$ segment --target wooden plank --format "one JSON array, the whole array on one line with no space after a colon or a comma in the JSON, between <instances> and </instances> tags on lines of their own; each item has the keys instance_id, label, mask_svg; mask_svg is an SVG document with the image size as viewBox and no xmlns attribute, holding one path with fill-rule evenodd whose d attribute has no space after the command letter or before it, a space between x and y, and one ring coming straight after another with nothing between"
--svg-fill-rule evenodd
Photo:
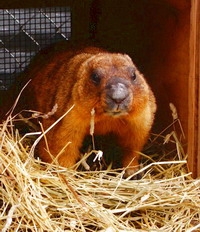
<instances>
[{"instance_id":1,"label":"wooden plank","mask_svg":"<svg viewBox=\"0 0 200 232\"><path fill-rule=\"evenodd\" d=\"M197 26L196 31L197 29L196 38L196 64L195 62L196 67L196 71L195 76L198 82L198 88L197 86L198 96L198 132L197 148L196 159L197 162L196 167L196 176L199 177L200 177L200 76L199 78L200 72L200 4L199 0L196 0L196 5L197 3L196 10L196 24Z\"/></svg>"},{"instance_id":2,"label":"wooden plank","mask_svg":"<svg viewBox=\"0 0 200 232\"><path fill-rule=\"evenodd\" d=\"M22 1L20 0L5 0L7 1L2 0L1 2L0 0L0 9L5 9L22 8L36 8L47 7L64 6L70 6L72 3L77 2L78 4L79 0L33 0L35 1L31 0Z\"/></svg>"},{"instance_id":3,"label":"wooden plank","mask_svg":"<svg viewBox=\"0 0 200 232\"><path fill-rule=\"evenodd\" d=\"M199 0L191 0L191 20L190 43L190 72L188 86L188 101L189 105L188 120L188 160L189 170L192 171L194 177L200 176L200 138L200 101L199 103L200 98L200 94L199 89L200 85L199 80L199 67L200 55L199 44L200 38L199 34L200 12L200 4Z\"/></svg>"}]
</instances>

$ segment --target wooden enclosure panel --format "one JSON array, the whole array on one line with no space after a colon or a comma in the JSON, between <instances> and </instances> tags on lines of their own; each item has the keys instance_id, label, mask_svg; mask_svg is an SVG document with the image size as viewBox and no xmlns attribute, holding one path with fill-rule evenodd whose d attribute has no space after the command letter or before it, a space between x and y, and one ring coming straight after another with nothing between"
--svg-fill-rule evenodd
<instances>
[{"instance_id":1,"label":"wooden enclosure panel","mask_svg":"<svg viewBox=\"0 0 200 232\"><path fill-rule=\"evenodd\" d=\"M200 177L200 120L200 90L199 92L200 86L199 78L200 66L200 10L200 4L199 0L192 0L191 15L190 41L190 71L188 87L189 104L188 121L188 160L189 168L192 172L194 177Z\"/></svg>"},{"instance_id":2,"label":"wooden enclosure panel","mask_svg":"<svg viewBox=\"0 0 200 232\"><path fill-rule=\"evenodd\" d=\"M70 6L72 10L72 38L70 39L77 41L77 42L81 42L89 39L89 27L90 13L91 1L93 0L88 0L86 1L72 1L70 5Z\"/></svg>"}]
</instances>

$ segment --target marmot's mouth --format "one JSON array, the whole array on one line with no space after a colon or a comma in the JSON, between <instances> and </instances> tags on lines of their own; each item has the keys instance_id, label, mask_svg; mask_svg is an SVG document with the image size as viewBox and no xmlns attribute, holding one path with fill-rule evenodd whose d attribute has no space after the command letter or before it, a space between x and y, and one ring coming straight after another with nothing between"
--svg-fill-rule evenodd
<instances>
[{"instance_id":1,"label":"marmot's mouth","mask_svg":"<svg viewBox=\"0 0 200 232\"><path fill-rule=\"evenodd\" d=\"M112 112L111 115L114 116L119 116L117 117L121 116L126 115L129 113L120 111L118 112Z\"/></svg>"},{"instance_id":2,"label":"marmot's mouth","mask_svg":"<svg viewBox=\"0 0 200 232\"><path fill-rule=\"evenodd\" d=\"M129 97L128 96L125 100L119 103L117 103L111 99L107 98L106 107L104 108L104 112L109 115L112 116L116 116L118 117L123 115L127 115L129 113L130 109L130 102L131 102Z\"/></svg>"},{"instance_id":3,"label":"marmot's mouth","mask_svg":"<svg viewBox=\"0 0 200 232\"><path fill-rule=\"evenodd\" d=\"M117 109L119 110L105 110L104 112L108 115L114 117L118 117L123 116L128 114L129 113L125 110L121 110Z\"/></svg>"}]
</instances>

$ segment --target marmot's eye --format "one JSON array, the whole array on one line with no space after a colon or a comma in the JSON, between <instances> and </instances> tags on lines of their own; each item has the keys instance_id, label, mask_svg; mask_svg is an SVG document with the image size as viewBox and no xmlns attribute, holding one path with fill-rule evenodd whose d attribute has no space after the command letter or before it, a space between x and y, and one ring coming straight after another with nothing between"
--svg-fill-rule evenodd
<instances>
[{"instance_id":1,"label":"marmot's eye","mask_svg":"<svg viewBox=\"0 0 200 232\"><path fill-rule=\"evenodd\" d=\"M134 81L135 80L137 76L135 72L132 72L131 77L132 80Z\"/></svg>"},{"instance_id":2,"label":"marmot's eye","mask_svg":"<svg viewBox=\"0 0 200 232\"><path fill-rule=\"evenodd\" d=\"M93 72L91 75L91 79L95 84L99 84L101 80L101 79L100 75L96 72Z\"/></svg>"}]
</instances>

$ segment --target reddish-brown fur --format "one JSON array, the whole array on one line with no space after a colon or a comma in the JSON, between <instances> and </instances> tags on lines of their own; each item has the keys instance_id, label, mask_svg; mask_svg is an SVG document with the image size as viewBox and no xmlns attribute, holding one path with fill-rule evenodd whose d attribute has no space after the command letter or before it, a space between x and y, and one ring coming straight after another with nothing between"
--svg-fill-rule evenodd
<instances>
[{"instance_id":1,"label":"reddish-brown fur","mask_svg":"<svg viewBox=\"0 0 200 232\"><path fill-rule=\"evenodd\" d=\"M156 108L155 100L152 92L142 75L137 69L128 55L107 52L98 48L90 47L77 51L64 51L58 52L51 56L47 55L36 59L25 74L31 81L22 96L25 101L23 107L27 109L36 110L40 112L47 113L52 111L53 107L57 104L58 107L56 112L49 118L41 120L45 131L74 104L74 107L65 117L46 134L46 138L48 143L48 150L43 139L38 145L39 155L43 161L52 162L52 156L55 157L59 154L58 161L60 165L67 167L73 166L79 158L80 148L82 144L84 137L89 134L91 117L91 110L95 109L95 123L94 134L103 135L110 132L115 133L119 144L123 150L123 155L122 162L124 167L130 166L127 172L128 176L135 171L138 167L139 152L147 140L153 121ZM64 147L70 142L71 142L65 149Z\"/></svg>"}]
</instances>

